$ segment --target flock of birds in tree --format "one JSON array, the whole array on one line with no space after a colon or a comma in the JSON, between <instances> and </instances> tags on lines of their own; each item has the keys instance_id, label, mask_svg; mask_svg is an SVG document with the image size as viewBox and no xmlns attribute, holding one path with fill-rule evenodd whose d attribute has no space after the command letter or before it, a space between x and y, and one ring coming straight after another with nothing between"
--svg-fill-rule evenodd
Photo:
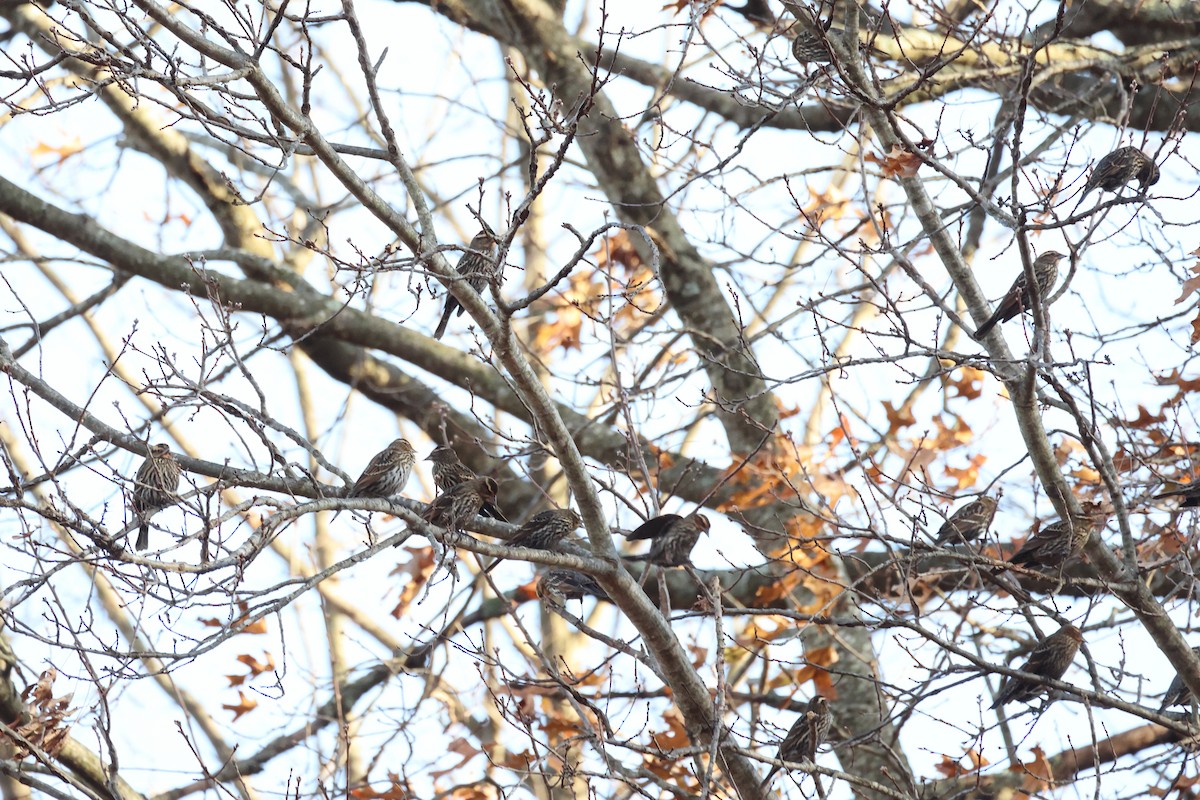
<instances>
[{"instance_id":1,"label":"flock of birds in tree","mask_svg":"<svg viewBox=\"0 0 1200 800\"><path fill-rule=\"evenodd\" d=\"M492 477L476 475L449 446L437 446L429 456L437 495L424 511L423 520L462 535L477 516L505 521L496 505L497 483ZM1049 690L1045 680L1060 680L1070 667L1083 640L1079 628L1068 623L1036 645L1018 674L1005 677L990 708L1014 702L1029 702ZM139 526L138 550L148 547L149 520L155 513L177 502L182 469L166 443L152 445L135 478L129 506ZM650 540L650 549L644 554L627 557L664 568L691 567L691 553L701 535L709 533L710 520L700 513L684 516L669 514L653 517L625 536L629 541ZM1054 521L1038 529L1007 561L1011 564L1032 569L1061 570L1070 559L1079 554L1102 517L1098 514L1077 519ZM417 458L411 443L400 437L374 456L346 494L347 498L397 498L408 483ZM533 515L506 539L508 547L591 554L574 535L583 522L573 509L549 509ZM778 761L790 764L812 761L831 730L832 718L826 698L816 694L799 715L778 747ZM987 534L997 511L997 499L983 494L952 512L933 537L937 545L969 545ZM554 604L591 596L607 601L608 595L594 578L580 571L557 567L544 570L536 586L538 596ZM1191 695L1177 675L1166 692L1160 711L1191 703ZM1186 506L1200 504L1200 492L1185 489L1164 493L1157 497L1184 495ZM782 766L776 763L764 781L764 790ZM502 559L496 559L484 571L489 574Z\"/></svg>"},{"instance_id":2,"label":"flock of birds in tree","mask_svg":"<svg viewBox=\"0 0 1200 800\"><path fill-rule=\"evenodd\" d=\"M461 533L477 515L504 520L496 507L497 483L492 477L475 475L449 446L439 446L429 455L437 494L423 516L428 523ZM1071 665L1082 642L1081 631L1066 623L1035 646L1020 672L1030 677L1010 674L1000 685L992 709L1014 702L1027 702L1047 691L1045 680L1060 680ZM630 541L649 540L650 550L629 558L666 568L691 566L690 556L701 535L709 533L710 521L703 514L667 514L651 518L625 537ZM135 477L129 505L139 525L137 550L148 548L149 520L154 514L176 502L182 469L166 444L154 444ZM1039 528L1008 560L1009 564L1038 569L1058 569L1081 552L1098 522L1095 517L1054 521ZM346 495L350 498L389 498L398 496L408 482L417 457L409 441L398 438L372 459ZM1086 182L1080 201L1097 188L1115 193L1135 179L1143 192L1160 179L1154 160L1135 147L1122 147L1100 159ZM809 702L778 746L779 762L811 762L829 734L833 719L826 699L818 694ZM575 511L555 509L537 513L515 531L506 543L510 546L552 551L564 548L582 524ZM996 512L997 500L984 494L953 512L934 537L937 545L970 544L988 531ZM497 235L485 223L455 267L459 277L478 293L496 275ZM538 596L558 602L591 596L607 600L607 594L593 577L574 570L552 567L543 572L537 585ZM1020 273L988 319L971 335L978 340L986 336L994 327L1034 308L1035 301L1024 272ZM832 59L826 38L832 20L814 22L814 32L800 30L792 40L792 54L801 63L829 64ZM1057 281L1061 253L1050 251L1038 256L1031 270L1038 299L1045 299ZM1160 710L1191 703L1191 694L1176 675L1165 696ZM442 338L453 316L464 313L460 302L449 292L433 338ZM1156 497L1182 496L1184 507L1200 506L1200 482ZM776 763L763 781L766 788L782 766ZM489 573L501 560L496 560L485 569Z\"/></svg>"}]
</instances>

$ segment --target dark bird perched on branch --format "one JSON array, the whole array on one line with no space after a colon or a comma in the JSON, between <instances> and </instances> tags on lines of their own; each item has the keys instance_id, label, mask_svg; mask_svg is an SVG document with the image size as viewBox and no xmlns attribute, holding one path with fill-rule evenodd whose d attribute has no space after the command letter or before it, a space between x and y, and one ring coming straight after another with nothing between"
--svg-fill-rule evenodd
<instances>
[{"instance_id":1,"label":"dark bird perched on branch","mask_svg":"<svg viewBox=\"0 0 1200 800\"><path fill-rule=\"evenodd\" d=\"M795 721L780 744L777 759L788 762L815 761L816 750L825 742L832 724L832 716L824 697L818 695L811 699L806 708ZM761 785L762 790L766 790L774 777L783 767L774 764Z\"/></svg>"},{"instance_id":2,"label":"dark bird perched on branch","mask_svg":"<svg viewBox=\"0 0 1200 800\"><path fill-rule=\"evenodd\" d=\"M1120 148L1101 158L1096 164L1084 187L1079 203L1092 191L1097 188L1108 191L1117 191L1135 177L1143 194L1148 187L1157 183L1160 177L1159 169L1153 159L1136 147L1129 146Z\"/></svg>"},{"instance_id":3,"label":"dark bird perched on branch","mask_svg":"<svg viewBox=\"0 0 1200 800\"><path fill-rule=\"evenodd\" d=\"M739 14L755 25L769 29L775 25L775 16L766 0L748 0L741 6L735 6L725 5L729 10Z\"/></svg>"},{"instance_id":4,"label":"dark bird perched on branch","mask_svg":"<svg viewBox=\"0 0 1200 800\"><path fill-rule=\"evenodd\" d=\"M548 602L559 602L572 599L580 600L587 596L591 596L604 600L609 600L609 596L594 578L587 574L573 570L556 568L546 571L539 580L536 589L538 597Z\"/></svg>"},{"instance_id":5,"label":"dark bird perched on branch","mask_svg":"<svg viewBox=\"0 0 1200 800\"><path fill-rule=\"evenodd\" d=\"M1032 567L1057 568L1062 566L1068 559L1079 554L1088 540L1096 522L1087 518L1077 518L1073 520L1056 520L1039 529L1033 536L1029 537L1019 550L1008 559L1010 564Z\"/></svg>"},{"instance_id":6,"label":"dark bird perched on branch","mask_svg":"<svg viewBox=\"0 0 1200 800\"><path fill-rule=\"evenodd\" d=\"M435 448L426 459L433 463L432 472L435 485L439 493L445 493L454 487L477 477L475 473L461 461L453 449L445 444ZM504 517L492 502L487 502L481 511L481 515L489 518L506 521Z\"/></svg>"},{"instance_id":7,"label":"dark bird perched on branch","mask_svg":"<svg viewBox=\"0 0 1200 800\"><path fill-rule=\"evenodd\" d=\"M157 512L175 504L178 500L176 493L181 480L182 468L171 452L169 444L157 443L149 447L149 454L140 466L136 474L130 500L130 507L139 523L139 532L135 547L139 552L148 548L149 520Z\"/></svg>"},{"instance_id":8,"label":"dark bird perched on branch","mask_svg":"<svg viewBox=\"0 0 1200 800\"><path fill-rule=\"evenodd\" d=\"M997 499L984 495L955 510L938 531L935 541L936 544L961 541L965 543L977 539L987 531L994 517L997 506Z\"/></svg>"},{"instance_id":9,"label":"dark bird perched on branch","mask_svg":"<svg viewBox=\"0 0 1200 800\"><path fill-rule=\"evenodd\" d=\"M1169 686L1159 710L1160 713L1171 707L1178 706L1185 706L1190 704L1192 700L1192 696L1181 678L1177 673ZM1200 646L1192 648L1193 653L1200 658Z\"/></svg>"},{"instance_id":10,"label":"dark bird perched on branch","mask_svg":"<svg viewBox=\"0 0 1200 800\"><path fill-rule=\"evenodd\" d=\"M409 480L416 459L412 445L406 439L398 438L373 457L347 494L348 498L389 498L399 495Z\"/></svg>"},{"instance_id":11,"label":"dark bird perched on branch","mask_svg":"<svg viewBox=\"0 0 1200 800\"><path fill-rule=\"evenodd\" d=\"M511 538L505 543L510 546L552 551L557 550L562 541L580 527L582 523L580 516L572 509L551 509L536 514L516 530ZM485 569L485 574L491 572L504 558L498 558Z\"/></svg>"},{"instance_id":12,"label":"dark bird perched on branch","mask_svg":"<svg viewBox=\"0 0 1200 800\"><path fill-rule=\"evenodd\" d=\"M690 554L702 534L707 534L710 528L710 522L704 515L696 514L685 517L673 514L666 514L648 520L632 532L626 535L626 540L651 540L651 548L646 554L629 557L629 560L644 561L663 567L679 567L691 565Z\"/></svg>"},{"instance_id":13,"label":"dark bird perched on branch","mask_svg":"<svg viewBox=\"0 0 1200 800\"><path fill-rule=\"evenodd\" d=\"M1153 499L1162 499L1174 497L1179 497L1183 500L1180 505L1181 508L1189 508L1200 507L1200 481L1198 481L1179 488L1154 495Z\"/></svg>"},{"instance_id":14,"label":"dark bird perched on branch","mask_svg":"<svg viewBox=\"0 0 1200 800\"><path fill-rule=\"evenodd\" d=\"M1021 313L1032 309L1032 296L1026 281L1026 274L1023 270L1016 279L989 319L972 335L974 339L980 340L998 324L1012 319ZM1033 265L1033 272L1040 299L1044 302L1058 278L1058 261L1066 257L1060 253L1051 251L1038 256Z\"/></svg>"},{"instance_id":15,"label":"dark bird perched on branch","mask_svg":"<svg viewBox=\"0 0 1200 800\"><path fill-rule=\"evenodd\" d=\"M489 477L479 477L459 484L437 496L427 509L424 516L426 521L454 532L463 532L464 526L479 514L484 504L495 501L498 488L496 481Z\"/></svg>"},{"instance_id":16,"label":"dark bird perched on branch","mask_svg":"<svg viewBox=\"0 0 1200 800\"><path fill-rule=\"evenodd\" d=\"M497 268L494 262L497 254L497 236L485 223L483 229L474 237L468 246L468 252L464 253L456 265L456 270L474 291L481 292ZM440 339L444 335L452 314L456 312L460 317L463 312L463 308L458 300L448 291L443 313L434 335L434 339Z\"/></svg>"},{"instance_id":17,"label":"dark bird perched on branch","mask_svg":"<svg viewBox=\"0 0 1200 800\"><path fill-rule=\"evenodd\" d=\"M1020 670L1044 678L1058 680L1065 674L1074 659L1082 640L1081 631L1067 623L1056 632L1039 643L1034 649L1028 660L1022 666ZM991 709L1013 702L1028 701L1044 691L1047 687L1040 681L1014 676L1004 678Z\"/></svg>"}]
</instances>

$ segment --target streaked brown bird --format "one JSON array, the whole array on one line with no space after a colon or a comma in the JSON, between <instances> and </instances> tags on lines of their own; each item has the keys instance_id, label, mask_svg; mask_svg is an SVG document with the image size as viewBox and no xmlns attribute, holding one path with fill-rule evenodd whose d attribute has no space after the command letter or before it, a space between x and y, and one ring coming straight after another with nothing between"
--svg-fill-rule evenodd
<instances>
[{"instance_id":1,"label":"streaked brown bird","mask_svg":"<svg viewBox=\"0 0 1200 800\"><path fill-rule=\"evenodd\" d=\"M537 583L536 590L539 597L548 602L561 602L567 600L581 600L586 596L591 596L604 600L609 600L609 596L594 578L584 573L568 569L550 569L543 574Z\"/></svg>"},{"instance_id":2,"label":"streaked brown bird","mask_svg":"<svg viewBox=\"0 0 1200 800\"><path fill-rule=\"evenodd\" d=\"M1171 707L1189 705L1192 701L1192 696L1181 678L1177 673L1169 686L1159 710L1160 713ZM1196 657L1200 657L1200 646L1191 648Z\"/></svg>"},{"instance_id":3,"label":"streaked brown bird","mask_svg":"<svg viewBox=\"0 0 1200 800\"><path fill-rule=\"evenodd\" d=\"M817 34L815 28L819 28L827 34L831 28L832 17L823 21L814 18L810 21L815 30L810 30L801 24L795 25L796 34L791 43L791 51L795 59L802 64L827 64L832 63L832 56L825 38Z\"/></svg>"},{"instance_id":4,"label":"streaked brown bird","mask_svg":"<svg viewBox=\"0 0 1200 800\"><path fill-rule=\"evenodd\" d=\"M181 480L182 468L171 452L169 445L157 442L149 448L149 454L137 471L131 496L131 509L139 522L139 532L135 547L141 552L149 547L149 520L155 513L176 503L178 499L176 494Z\"/></svg>"},{"instance_id":5,"label":"streaked brown bird","mask_svg":"<svg viewBox=\"0 0 1200 800\"><path fill-rule=\"evenodd\" d=\"M473 471L461 461L454 450L445 444L435 448L426 459L433 463L432 472L435 485L440 493L446 492L458 485L477 477ZM492 502L486 503L480 513L486 517L506 521L504 517Z\"/></svg>"},{"instance_id":6,"label":"streaked brown bird","mask_svg":"<svg viewBox=\"0 0 1200 800\"><path fill-rule=\"evenodd\" d=\"M349 498L387 498L399 495L409 480L416 460L413 446L405 438L398 438L373 457L346 495Z\"/></svg>"},{"instance_id":7,"label":"streaked brown bird","mask_svg":"<svg viewBox=\"0 0 1200 800\"><path fill-rule=\"evenodd\" d=\"M1180 505L1181 508L1191 508L1200 507L1200 482L1195 482L1176 489L1164 492L1154 495L1153 499L1164 499L1174 497L1178 497L1182 498Z\"/></svg>"},{"instance_id":8,"label":"streaked brown bird","mask_svg":"<svg viewBox=\"0 0 1200 800\"><path fill-rule=\"evenodd\" d=\"M628 557L633 561L645 561L663 567L679 567L691 565L690 555L700 536L709 532L710 524L708 518L700 514L695 514L684 517L673 514L666 514L648 520L632 532L626 535L626 540L651 540L651 549L645 554Z\"/></svg>"},{"instance_id":9,"label":"streaked brown bird","mask_svg":"<svg viewBox=\"0 0 1200 800\"><path fill-rule=\"evenodd\" d=\"M954 511L939 529L935 542L937 544L943 544L947 542L971 542L987 532L996 512L997 500L987 495L983 495Z\"/></svg>"},{"instance_id":10,"label":"streaked brown bird","mask_svg":"<svg viewBox=\"0 0 1200 800\"><path fill-rule=\"evenodd\" d=\"M1066 623L1059 630L1042 641L1035 647L1029 658L1021 667L1021 671L1049 679L1060 680L1069 668L1083 640L1079 629ZM1047 689L1041 681L1013 676L1004 678L991 709L1013 702L1021 702L1031 700Z\"/></svg>"},{"instance_id":11,"label":"streaked brown bird","mask_svg":"<svg viewBox=\"0 0 1200 800\"><path fill-rule=\"evenodd\" d=\"M564 539L580 527L582 520L573 509L552 509L537 513L515 531L512 537L506 541L507 545L541 550L554 551ZM485 573L490 573L504 558L499 558L486 568Z\"/></svg>"},{"instance_id":12,"label":"streaked brown bird","mask_svg":"<svg viewBox=\"0 0 1200 800\"><path fill-rule=\"evenodd\" d=\"M1136 178L1143 194L1148 187L1157 183L1160 177L1159 169L1153 159L1136 147L1128 146L1118 149L1101 158L1096 164L1080 197L1080 202L1093 190L1097 188L1108 191L1116 191Z\"/></svg>"},{"instance_id":13,"label":"streaked brown bird","mask_svg":"<svg viewBox=\"0 0 1200 800\"><path fill-rule=\"evenodd\" d=\"M810 700L806 708L795 721L780 744L777 759L788 762L815 761L815 753L825 741L832 726L832 716L826 700L823 696L817 695ZM767 788L774 777L783 767L775 764L768 773L761 786L763 790Z\"/></svg>"},{"instance_id":14,"label":"streaked brown bird","mask_svg":"<svg viewBox=\"0 0 1200 800\"><path fill-rule=\"evenodd\" d=\"M1026 274L1023 269L989 319L972 335L974 339L980 340L985 336L998 324L1012 319L1022 313L1032 309L1032 296L1026 281ZM1067 257L1060 253L1050 251L1038 256L1033 265L1033 272L1040 299L1045 302L1058 277L1058 261Z\"/></svg>"},{"instance_id":15,"label":"streaked brown bird","mask_svg":"<svg viewBox=\"0 0 1200 800\"><path fill-rule=\"evenodd\" d=\"M438 495L425 512L424 519L428 522L454 532L463 532L464 526L479 514L484 504L495 501L498 488L496 481L489 477L478 477L455 486L448 491Z\"/></svg>"},{"instance_id":16,"label":"streaked brown bird","mask_svg":"<svg viewBox=\"0 0 1200 800\"><path fill-rule=\"evenodd\" d=\"M1008 559L1008 563L1030 567L1059 568L1070 558L1079 554L1088 540L1094 526L1091 520L1084 518L1077 518L1073 520L1056 520L1042 527L1023 544L1021 548Z\"/></svg>"},{"instance_id":17,"label":"streaked brown bird","mask_svg":"<svg viewBox=\"0 0 1200 800\"><path fill-rule=\"evenodd\" d=\"M468 247L468 252L464 253L456 265L456 270L474 291L481 292L496 269L495 261L497 253L497 237L487 224L472 240ZM458 300L451 293L447 292L444 310L434 335L434 339L440 339L444 335L452 314L462 315L463 308Z\"/></svg>"}]
</instances>

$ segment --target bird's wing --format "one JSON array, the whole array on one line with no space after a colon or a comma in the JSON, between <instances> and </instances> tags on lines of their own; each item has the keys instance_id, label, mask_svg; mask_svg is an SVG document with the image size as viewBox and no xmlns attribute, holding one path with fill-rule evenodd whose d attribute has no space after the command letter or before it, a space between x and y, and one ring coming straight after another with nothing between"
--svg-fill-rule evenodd
<instances>
[{"instance_id":1,"label":"bird's wing","mask_svg":"<svg viewBox=\"0 0 1200 800\"><path fill-rule=\"evenodd\" d=\"M655 517L645 522L632 532L624 536L628 540L637 540L652 539L660 535L669 527L682 519L681 515L667 514Z\"/></svg>"}]
</instances>

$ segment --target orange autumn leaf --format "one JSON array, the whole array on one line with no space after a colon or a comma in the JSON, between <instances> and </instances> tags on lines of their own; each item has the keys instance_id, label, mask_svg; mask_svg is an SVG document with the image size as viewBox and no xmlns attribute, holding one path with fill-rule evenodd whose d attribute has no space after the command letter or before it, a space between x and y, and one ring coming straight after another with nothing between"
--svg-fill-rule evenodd
<instances>
[{"instance_id":1,"label":"orange autumn leaf","mask_svg":"<svg viewBox=\"0 0 1200 800\"><path fill-rule=\"evenodd\" d=\"M270 653L264 651L265 662L260 662L252 656L248 654L244 654L237 656L237 661L247 666L250 670L249 675L252 677L275 669L273 658Z\"/></svg>"},{"instance_id":2,"label":"orange autumn leaf","mask_svg":"<svg viewBox=\"0 0 1200 800\"><path fill-rule=\"evenodd\" d=\"M1022 787L1026 790L1032 790L1049 784L1053 779L1052 767L1046 754L1040 746L1032 747L1033 761L1009 765L1009 772L1015 772L1024 773L1026 777Z\"/></svg>"},{"instance_id":3,"label":"orange autumn leaf","mask_svg":"<svg viewBox=\"0 0 1200 800\"><path fill-rule=\"evenodd\" d=\"M882 403L889 426L887 433L894 434L903 428L911 426L915 424L917 420L912 413L911 408L905 405L898 409L889 401L883 401Z\"/></svg>"},{"instance_id":4,"label":"orange autumn leaf","mask_svg":"<svg viewBox=\"0 0 1200 800\"><path fill-rule=\"evenodd\" d=\"M1124 426L1130 427L1136 429L1145 430L1153 425L1162 423L1166 421L1165 415L1160 412L1158 415L1152 414L1143 406L1138 404L1138 416L1132 420L1124 422Z\"/></svg>"},{"instance_id":5,"label":"orange autumn leaf","mask_svg":"<svg viewBox=\"0 0 1200 800\"><path fill-rule=\"evenodd\" d=\"M1182 378L1178 370L1172 370L1171 374L1156 376L1155 381L1158 385L1175 385L1179 390L1179 394L1183 395L1195 392L1200 389L1200 378L1194 379L1186 379Z\"/></svg>"},{"instance_id":6,"label":"orange autumn leaf","mask_svg":"<svg viewBox=\"0 0 1200 800\"><path fill-rule=\"evenodd\" d=\"M349 795L357 800L410 800L413 796L407 782L401 783L400 778L397 774L389 772L387 777L391 783L387 788L381 791L372 789L369 785L358 787L350 791Z\"/></svg>"},{"instance_id":7,"label":"orange autumn leaf","mask_svg":"<svg viewBox=\"0 0 1200 800\"><path fill-rule=\"evenodd\" d=\"M1177 305L1183 302L1200 289L1200 262L1190 269L1194 276L1184 281L1181 288L1181 294L1174 303Z\"/></svg>"},{"instance_id":8,"label":"orange autumn leaf","mask_svg":"<svg viewBox=\"0 0 1200 800\"><path fill-rule=\"evenodd\" d=\"M935 768L939 773L948 778L960 777L977 771L991 762L984 758L976 750L970 749L964 756L971 762L965 766L960 763L961 759L956 759L944 754L940 763Z\"/></svg>"},{"instance_id":9,"label":"orange autumn leaf","mask_svg":"<svg viewBox=\"0 0 1200 800\"><path fill-rule=\"evenodd\" d=\"M49 144L44 142L40 142L31 149L30 155L34 157L48 155L54 155L60 163L73 155L82 152L84 148L81 139L76 135L71 141L61 144Z\"/></svg>"},{"instance_id":10,"label":"orange autumn leaf","mask_svg":"<svg viewBox=\"0 0 1200 800\"><path fill-rule=\"evenodd\" d=\"M908 178L916 176L922 163L922 159L917 155L907 151L897 144L892 146L891 151L885 156L881 158L873 153L867 153L864 159L869 162L879 164L885 177L892 178L897 177Z\"/></svg>"},{"instance_id":11,"label":"orange autumn leaf","mask_svg":"<svg viewBox=\"0 0 1200 800\"><path fill-rule=\"evenodd\" d=\"M258 635L266 634L268 630L265 619L259 619L242 627L237 633L243 634ZM242 614L227 625L231 629L239 628L248 617L249 605L245 602L240 602L236 605ZM201 619L201 624L207 627L225 628L227 623L215 618Z\"/></svg>"},{"instance_id":12,"label":"orange autumn leaf","mask_svg":"<svg viewBox=\"0 0 1200 800\"><path fill-rule=\"evenodd\" d=\"M772 607L780 600L790 595L801 582L804 574L796 569L769 581L755 590L753 605L763 607Z\"/></svg>"},{"instance_id":13,"label":"orange autumn leaf","mask_svg":"<svg viewBox=\"0 0 1200 800\"><path fill-rule=\"evenodd\" d=\"M458 737L447 746L447 751L460 757L456 763L446 769L430 771L429 775L436 780L455 771L483 752L466 739L462 737Z\"/></svg>"},{"instance_id":14,"label":"orange autumn leaf","mask_svg":"<svg viewBox=\"0 0 1200 800\"><path fill-rule=\"evenodd\" d=\"M32 754L30 749L23 745L27 742L36 743L36 748L56 756L67 742L71 727L65 720L72 712L70 705L73 693L56 697L53 692L53 685L57 677L57 669L49 668L41 673L37 682L26 687L20 695L26 706L24 715L10 722L16 737L4 737L10 748L8 757L20 760Z\"/></svg>"},{"instance_id":15,"label":"orange autumn leaf","mask_svg":"<svg viewBox=\"0 0 1200 800\"><path fill-rule=\"evenodd\" d=\"M221 705L223 709L232 711L234 714L233 721L235 721L245 714L257 708L258 704L257 700L252 697L247 697L243 691L238 691L239 702L235 705L225 704Z\"/></svg>"},{"instance_id":16,"label":"orange autumn leaf","mask_svg":"<svg viewBox=\"0 0 1200 800\"><path fill-rule=\"evenodd\" d=\"M955 417L953 426L947 426L943 419L940 415L933 420L937 430L937 434L934 440L934 447L939 450L949 450L962 445L968 444L974 440L974 432L966 420L960 417Z\"/></svg>"},{"instance_id":17,"label":"orange autumn leaf","mask_svg":"<svg viewBox=\"0 0 1200 800\"><path fill-rule=\"evenodd\" d=\"M980 454L975 454L966 468L945 467L945 475L955 480L955 490L960 491L977 485L979 476L979 469L987 460L987 456Z\"/></svg>"},{"instance_id":18,"label":"orange autumn leaf","mask_svg":"<svg viewBox=\"0 0 1200 800\"><path fill-rule=\"evenodd\" d=\"M952 396L961 397L969 400L979 398L982 394L982 387L983 381L987 374L982 370L972 367L962 367L956 371L956 376L947 382L947 387L955 392Z\"/></svg>"},{"instance_id":19,"label":"orange autumn leaf","mask_svg":"<svg viewBox=\"0 0 1200 800\"><path fill-rule=\"evenodd\" d=\"M408 578L402 588L400 598L391 613L394 618L398 618L404 614L408 607L415 598L435 568L435 556L431 547L408 547L404 549L410 556L409 561L393 570L392 575L399 575Z\"/></svg>"},{"instance_id":20,"label":"orange autumn leaf","mask_svg":"<svg viewBox=\"0 0 1200 800\"><path fill-rule=\"evenodd\" d=\"M646 266L634 245L628 231L621 229L599 241L597 250L591 254L599 269L608 270L615 266L621 267L627 274L633 274Z\"/></svg>"},{"instance_id":21,"label":"orange autumn leaf","mask_svg":"<svg viewBox=\"0 0 1200 800\"><path fill-rule=\"evenodd\" d=\"M687 747L690 743L681 718L675 710L669 710L661 717L667 725L666 730L652 733L650 738L653 746L662 750L668 750Z\"/></svg>"}]
</instances>

